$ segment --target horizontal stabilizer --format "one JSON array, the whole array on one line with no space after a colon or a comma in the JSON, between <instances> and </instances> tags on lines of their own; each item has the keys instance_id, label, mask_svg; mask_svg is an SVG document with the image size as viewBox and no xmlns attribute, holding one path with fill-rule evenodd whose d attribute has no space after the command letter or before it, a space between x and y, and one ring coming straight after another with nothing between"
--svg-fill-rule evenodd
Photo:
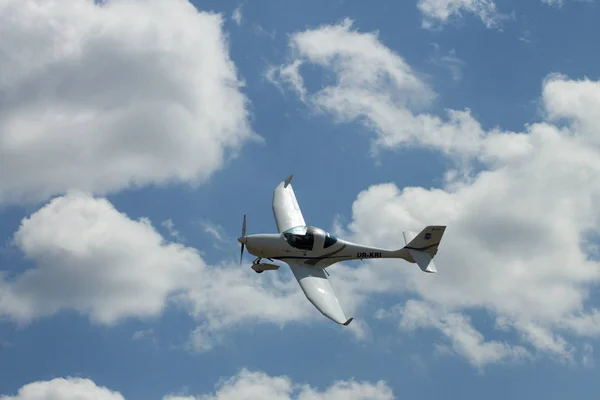
<instances>
[{"instance_id":1,"label":"horizontal stabilizer","mask_svg":"<svg viewBox=\"0 0 600 400\"><path fill-rule=\"evenodd\" d=\"M409 249L409 253L423 272L432 273L436 273L437 271L434 263L432 257L428 253L420 251Z\"/></svg>"}]
</instances>

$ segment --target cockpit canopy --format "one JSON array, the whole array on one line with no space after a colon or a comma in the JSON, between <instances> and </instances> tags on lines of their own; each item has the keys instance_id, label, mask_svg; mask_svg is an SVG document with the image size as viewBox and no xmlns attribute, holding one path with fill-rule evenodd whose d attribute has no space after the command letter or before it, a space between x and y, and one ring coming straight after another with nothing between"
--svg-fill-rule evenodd
<instances>
[{"instance_id":1,"label":"cockpit canopy","mask_svg":"<svg viewBox=\"0 0 600 400\"><path fill-rule=\"evenodd\" d=\"M290 246L301 250L305 250L309 251L313 250L316 235L324 235L324 243L323 248L327 248L336 243L338 239L334 236L317 227L311 226L297 226L282 232L282 234Z\"/></svg>"}]
</instances>

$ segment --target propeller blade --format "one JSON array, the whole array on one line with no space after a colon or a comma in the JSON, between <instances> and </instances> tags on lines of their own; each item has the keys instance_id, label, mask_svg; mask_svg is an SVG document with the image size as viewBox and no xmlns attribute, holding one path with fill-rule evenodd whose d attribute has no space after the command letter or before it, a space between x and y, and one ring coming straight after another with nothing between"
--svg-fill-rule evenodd
<instances>
[{"instance_id":1,"label":"propeller blade","mask_svg":"<svg viewBox=\"0 0 600 400\"><path fill-rule=\"evenodd\" d=\"M244 215L242 229L242 234L241 238L244 238L246 235L246 215ZM245 245L242 241L241 247L240 260L240 265L242 264L243 256Z\"/></svg>"}]
</instances>

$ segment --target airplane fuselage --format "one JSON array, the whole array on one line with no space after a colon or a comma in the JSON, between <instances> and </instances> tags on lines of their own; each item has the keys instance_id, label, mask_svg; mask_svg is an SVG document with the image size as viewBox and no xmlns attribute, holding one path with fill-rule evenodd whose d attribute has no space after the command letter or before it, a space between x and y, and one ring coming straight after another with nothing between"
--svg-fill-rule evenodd
<instances>
[{"instance_id":1,"label":"airplane fuselage","mask_svg":"<svg viewBox=\"0 0 600 400\"><path fill-rule=\"evenodd\" d=\"M259 258L287 261L292 260L312 267L324 268L341 261L361 259L384 258L399 258L408 259L410 256L406 250L388 250L352 243L345 240L339 239L316 227L298 227L280 234L257 234L245 236L243 240L249 253Z\"/></svg>"}]
</instances>

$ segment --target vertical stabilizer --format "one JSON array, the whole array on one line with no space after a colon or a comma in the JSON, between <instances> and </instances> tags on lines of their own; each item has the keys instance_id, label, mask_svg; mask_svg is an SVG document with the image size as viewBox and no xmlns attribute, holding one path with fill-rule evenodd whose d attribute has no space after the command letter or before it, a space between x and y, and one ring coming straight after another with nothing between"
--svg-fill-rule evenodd
<instances>
[{"instance_id":1,"label":"vertical stabilizer","mask_svg":"<svg viewBox=\"0 0 600 400\"><path fill-rule=\"evenodd\" d=\"M436 273L437 270L433 261L434 256L437 254L438 248L445 230L446 226L428 226L417 235L413 232L408 231L403 233L404 238L406 245L404 248L408 251L414 262L419 266L422 271L429 273Z\"/></svg>"}]
</instances>

